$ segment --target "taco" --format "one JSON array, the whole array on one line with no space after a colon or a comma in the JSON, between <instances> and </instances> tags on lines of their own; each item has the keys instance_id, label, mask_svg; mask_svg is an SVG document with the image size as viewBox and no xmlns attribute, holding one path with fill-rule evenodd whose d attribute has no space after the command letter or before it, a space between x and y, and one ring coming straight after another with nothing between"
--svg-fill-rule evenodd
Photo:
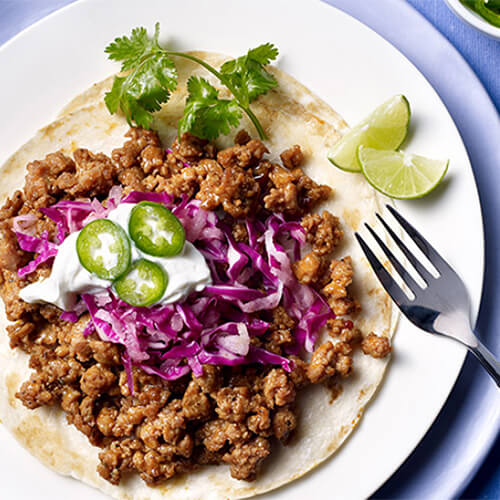
<instances>
[{"instance_id":1,"label":"taco","mask_svg":"<svg viewBox=\"0 0 500 500\"><path fill-rule=\"evenodd\" d=\"M302 476L335 453L357 425L381 382L390 357L390 340L395 325L391 303L369 269L352 237L361 221L373 221L380 202L372 188L357 177L330 167L326 153L348 128L344 121L326 104L286 73L270 68L280 86L257 99L252 107L269 136L266 142L250 138L251 123L244 118L239 131L210 143L187 134L177 138L177 125L185 103L187 78L202 71L187 60L178 64L179 85L167 106L155 115L152 130L130 128L123 116L109 114L102 100L113 79L105 80L72 101L55 121L43 129L8 160L1 169L0 256L2 309L0 344L0 419L18 441L49 468L87 483L118 499L242 498L268 491ZM186 241L204 256L211 274L211 282L172 303L136 308L117 299L115 288L78 293L69 310L63 311L45 296L26 302L19 297L20 290L49 278L65 240L92 220L104 218L130 200L161 202L183 223ZM213 53L196 53L215 68L226 59Z\"/></svg>"}]
</instances>

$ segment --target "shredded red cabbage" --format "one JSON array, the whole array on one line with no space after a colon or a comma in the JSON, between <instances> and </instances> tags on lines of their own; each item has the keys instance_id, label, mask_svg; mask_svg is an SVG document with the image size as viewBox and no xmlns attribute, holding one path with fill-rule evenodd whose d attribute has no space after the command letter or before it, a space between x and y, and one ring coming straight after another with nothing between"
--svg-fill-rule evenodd
<instances>
[{"instance_id":1,"label":"shredded red cabbage","mask_svg":"<svg viewBox=\"0 0 500 500\"><path fill-rule=\"evenodd\" d=\"M38 256L23 267L18 270L18 276L23 277L31 273L42 263L54 257L57 253L57 245L49 240L49 236L48 231L43 231L41 237L32 236L28 234L20 232L16 232L18 243L21 249L27 251L37 253Z\"/></svg>"},{"instance_id":2,"label":"shredded red cabbage","mask_svg":"<svg viewBox=\"0 0 500 500\"><path fill-rule=\"evenodd\" d=\"M85 337L95 331L101 339L124 346L123 363L127 374L130 390L133 391L132 366L138 366L149 373L171 381L192 372L197 376L201 375L203 364L227 365L232 366L249 363L276 364L291 372L294 364L287 358L270 352L251 343L251 338L264 334L270 325L262 318L280 304L298 322L294 332L295 344L288 349L288 354L313 350L321 327L334 315L329 306L313 288L300 284L292 271L291 262L300 258L305 239L305 231L299 223L287 221L280 215L270 214L265 221L247 219L248 244L234 241L230 227L216 213L203 210L199 201L185 197L176 205L167 193L152 193L132 192L120 201L121 189L114 187L105 206L97 201L62 201L41 211L56 223L58 230L57 243L50 242L45 231L40 238L28 234L32 221L24 219L17 222L16 231L21 248L39 255L18 273L22 276L33 271L39 263L56 255L58 246L67 234L80 229L91 220L105 216L120 203L137 203L141 201L152 201L164 204L179 218L185 229L186 237L204 256L211 270L213 285L191 295L184 302L147 308L133 307L119 300L110 289L95 295L84 294L74 311L66 311L60 316L67 321L75 321L86 309L92 317L84 332ZM259 289L255 288L253 283L259 283Z\"/></svg>"},{"instance_id":3,"label":"shredded red cabbage","mask_svg":"<svg viewBox=\"0 0 500 500\"><path fill-rule=\"evenodd\" d=\"M26 266L18 270L18 274L21 278L35 271L40 264L56 256L58 247L69 233L82 229L85 225L93 220L106 217L109 212L117 207L122 197L122 187L114 186L109 192L106 207L96 199L81 201L71 201L63 200L49 207L40 209L42 213L55 222L57 229L56 242L50 242L48 232L44 231L40 237L34 236L34 225L37 219L32 215L21 215L14 218L13 229L16 234L20 248L26 251L37 253L37 257Z\"/></svg>"}]
</instances>

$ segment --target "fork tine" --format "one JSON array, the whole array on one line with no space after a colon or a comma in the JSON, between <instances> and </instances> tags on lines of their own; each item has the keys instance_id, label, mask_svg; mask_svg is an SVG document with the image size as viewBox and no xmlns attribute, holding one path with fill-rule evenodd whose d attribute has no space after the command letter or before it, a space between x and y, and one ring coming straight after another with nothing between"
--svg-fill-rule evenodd
<instances>
[{"instance_id":1,"label":"fork tine","mask_svg":"<svg viewBox=\"0 0 500 500\"><path fill-rule=\"evenodd\" d=\"M376 213L377 217L391 237L403 253L407 259L426 283L429 284L430 280L434 278L431 274L420 262L408 248L399 237L385 221L380 214Z\"/></svg>"},{"instance_id":2,"label":"fork tine","mask_svg":"<svg viewBox=\"0 0 500 500\"><path fill-rule=\"evenodd\" d=\"M355 231L355 236L372 268L386 291L396 303L399 307L409 305L410 300L399 286L390 275L374 254L361 236Z\"/></svg>"},{"instance_id":3,"label":"fork tine","mask_svg":"<svg viewBox=\"0 0 500 500\"><path fill-rule=\"evenodd\" d=\"M365 222L365 226L376 241L387 257L399 275L415 296L417 293L418 289L423 289L418 284L403 266L393 253L387 246L374 230Z\"/></svg>"},{"instance_id":4,"label":"fork tine","mask_svg":"<svg viewBox=\"0 0 500 500\"><path fill-rule=\"evenodd\" d=\"M456 274L451 267L441 256L433 246L400 214L391 206L387 204L387 208L415 243L437 270L440 274L449 273L449 272Z\"/></svg>"}]
</instances>

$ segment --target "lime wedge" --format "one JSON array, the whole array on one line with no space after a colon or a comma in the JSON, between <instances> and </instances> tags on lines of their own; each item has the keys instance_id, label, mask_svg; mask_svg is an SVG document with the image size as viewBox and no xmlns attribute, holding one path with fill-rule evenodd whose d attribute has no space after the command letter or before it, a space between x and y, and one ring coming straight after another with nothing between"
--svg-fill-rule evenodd
<instances>
[{"instance_id":1,"label":"lime wedge","mask_svg":"<svg viewBox=\"0 0 500 500\"><path fill-rule=\"evenodd\" d=\"M392 151L383 151L368 147L360 146L358 150L358 160L361 166L362 172L369 183L377 190L393 198L406 199L419 198L433 190L443 178L448 168L449 160L435 160L409 153Z\"/></svg>"},{"instance_id":2,"label":"lime wedge","mask_svg":"<svg viewBox=\"0 0 500 500\"><path fill-rule=\"evenodd\" d=\"M370 115L344 135L340 141L334 145L328 156L329 160L336 166L341 169L352 172L360 172L360 167L357 160L357 149L361 145L378 149L397 149L403 142L407 134L410 117L410 108L408 100L402 95L396 95L377 107Z\"/></svg>"}]
</instances>

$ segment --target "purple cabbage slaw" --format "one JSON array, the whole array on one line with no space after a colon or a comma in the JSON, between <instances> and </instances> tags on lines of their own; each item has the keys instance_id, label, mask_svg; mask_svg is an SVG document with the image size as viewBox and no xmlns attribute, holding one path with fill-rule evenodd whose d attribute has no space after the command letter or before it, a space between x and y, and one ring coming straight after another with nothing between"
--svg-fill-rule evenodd
<instances>
[{"instance_id":1,"label":"purple cabbage slaw","mask_svg":"<svg viewBox=\"0 0 500 500\"><path fill-rule=\"evenodd\" d=\"M203 210L198 200L185 197L176 205L168 193L152 193L132 192L122 199L122 188L113 187L105 207L97 199L85 201L62 201L40 211L57 224L56 242L50 242L47 230L39 237L33 235L33 220L28 216L18 216L13 223L21 249L39 254L36 258L18 271L20 277L33 272L37 266L56 255L58 246L69 233L79 230L91 220L104 217L120 203L137 203L141 201L152 201L164 204L179 218L186 231L186 237L204 256L211 271L213 285L190 295L184 302L147 308L133 307L118 299L110 288L94 295L83 294L74 311L65 311L60 315L63 320L74 322L87 310L92 318L85 329L84 336L96 332L101 339L124 346L123 362L132 392L132 365L168 380L176 379L192 371L196 377L202 375L202 364L228 365L233 366L248 363L276 364L288 371L293 370L293 361L252 344L251 338L264 334L268 330L270 317L270 311L280 304L297 323L294 333L295 343L287 349L287 354L299 354L302 349L312 353L320 328L334 315L327 303L314 289L298 282L291 268L291 259L299 259L305 240L305 231L298 222L285 220L280 214L270 214L265 221L247 219L248 244L235 241L229 225L214 212ZM252 286L256 281L261 289Z\"/></svg>"}]
</instances>

